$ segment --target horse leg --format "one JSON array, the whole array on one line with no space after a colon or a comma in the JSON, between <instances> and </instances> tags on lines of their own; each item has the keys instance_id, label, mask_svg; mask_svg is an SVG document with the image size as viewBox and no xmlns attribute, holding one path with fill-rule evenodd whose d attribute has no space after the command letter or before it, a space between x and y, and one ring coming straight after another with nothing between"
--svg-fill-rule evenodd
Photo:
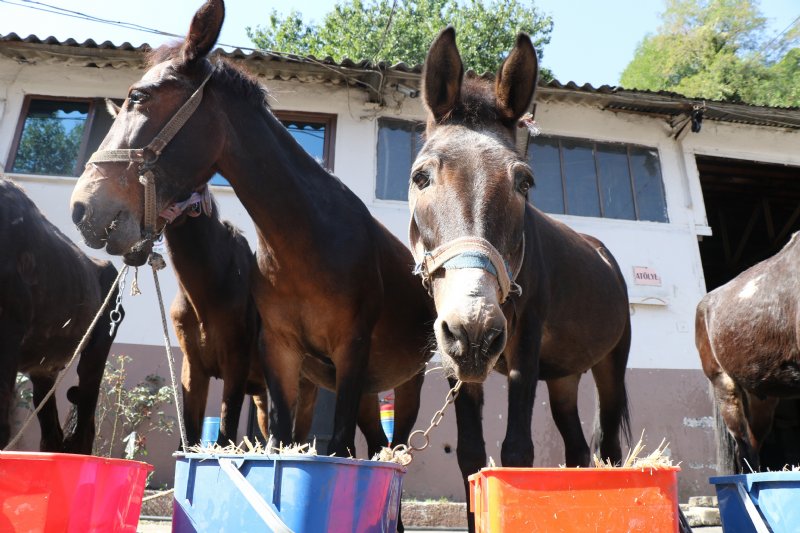
<instances>
[{"instance_id":1,"label":"horse leg","mask_svg":"<svg viewBox=\"0 0 800 533\"><path fill-rule=\"evenodd\" d=\"M539 352L541 337L539 327L530 327L525 329L518 335L514 346L507 346L505 356L508 379L508 409L506 434L501 449L501 457L502 465L508 467L529 467L533 465L534 455L534 447L532 437L532 424L533 406L539 372Z\"/></svg>"},{"instance_id":2,"label":"horse leg","mask_svg":"<svg viewBox=\"0 0 800 533\"><path fill-rule=\"evenodd\" d=\"M187 345L183 345L184 355L182 366L181 379L183 403L183 413L187 442L188 446L198 444L201 438L202 426L206 405L210 378L197 362L193 364L189 354L191 348Z\"/></svg>"},{"instance_id":3,"label":"horse leg","mask_svg":"<svg viewBox=\"0 0 800 533\"><path fill-rule=\"evenodd\" d=\"M630 345L630 324L628 324L622 338L616 347L603 359L591 368L598 395L598 404L593 439L593 444L599 451L601 458L608 460L615 464L622 463L622 453L620 439L621 430L629 447L631 443L629 408L625 380L626 369Z\"/></svg>"},{"instance_id":4,"label":"horse leg","mask_svg":"<svg viewBox=\"0 0 800 533\"><path fill-rule=\"evenodd\" d=\"M300 377L299 390L295 414L293 436L293 441L298 443L307 442L313 421L314 411L318 394L318 388L315 384L305 377Z\"/></svg>"},{"instance_id":5,"label":"horse leg","mask_svg":"<svg viewBox=\"0 0 800 533\"><path fill-rule=\"evenodd\" d=\"M590 462L590 450L583 433L578 408L578 388L581 376L579 373L563 378L548 380L547 385L552 416L557 428L563 438L565 449L565 463L567 467L588 467Z\"/></svg>"},{"instance_id":6,"label":"horse leg","mask_svg":"<svg viewBox=\"0 0 800 533\"><path fill-rule=\"evenodd\" d=\"M746 393L747 397L748 417L752 440L751 445L760 459L760 454L763 443L772 428L775 412L779 402L779 398L775 397L770 397L760 398L753 394Z\"/></svg>"},{"instance_id":7,"label":"horse leg","mask_svg":"<svg viewBox=\"0 0 800 533\"><path fill-rule=\"evenodd\" d=\"M378 454L382 448L388 446L388 440L384 432L380 419L380 412L378 395L373 393L364 393L361 398L357 420L357 424L366 439L368 448L367 455L369 459Z\"/></svg>"},{"instance_id":8,"label":"horse leg","mask_svg":"<svg viewBox=\"0 0 800 533\"><path fill-rule=\"evenodd\" d=\"M363 379L370 350L370 334L371 328L355 326L355 334L349 342L344 343L333 353L331 358L336 366L336 398L333 433L328 449L328 454L334 454L341 457L354 456L355 452L354 442L358 411L361 400Z\"/></svg>"},{"instance_id":9,"label":"horse leg","mask_svg":"<svg viewBox=\"0 0 800 533\"><path fill-rule=\"evenodd\" d=\"M63 436L58 415L55 395L52 395L45 403L43 407L38 414L41 432L40 451L47 452L61 452L63 448ZM41 403L47 393L53 386L55 382L55 377L50 375L37 375L31 374L30 378L33 388L33 397L34 405L37 406Z\"/></svg>"},{"instance_id":10,"label":"horse leg","mask_svg":"<svg viewBox=\"0 0 800 533\"><path fill-rule=\"evenodd\" d=\"M256 394L252 395L253 402L256 407L257 412L256 417L259 429L265 441L269 440L269 403L268 396L266 392Z\"/></svg>"},{"instance_id":11,"label":"horse leg","mask_svg":"<svg viewBox=\"0 0 800 533\"><path fill-rule=\"evenodd\" d=\"M417 420L421 398L421 390L424 382L425 374L423 370L406 382L395 388L395 407L394 430L393 434L392 445L406 444Z\"/></svg>"},{"instance_id":12,"label":"horse leg","mask_svg":"<svg viewBox=\"0 0 800 533\"><path fill-rule=\"evenodd\" d=\"M736 450L737 468L742 472L749 470L758 471L760 467L760 462L757 450L753 448L752 443L756 441L752 436L744 405L743 394L742 390L726 372L720 371L712 380L713 387L718 409L726 427L736 444Z\"/></svg>"},{"instance_id":13,"label":"horse leg","mask_svg":"<svg viewBox=\"0 0 800 533\"><path fill-rule=\"evenodd\" d=\"M477 472L486 465L486 453L482 425L483 385L479 383L463 383L455 402L457 425L457 459L462 475L466 494L468 527L470 532L474 533L475 529L474 517L470 503L470 492L468 476ZM451 387L455 386L455 378L447 378Z\"/></svg>"},{"instance_id":14,"label":"horse leg","mask_svg":"<svg viewBox=\"0 0 800 533\"><path fill-rule=\"evenodd\" d=\"M277 445L287 445L293 443L293 426L294 412L298 400L302 358L298 352L288 346L280 339L272 336L270 331L263 328L263 366L272 402L272 408L270 412L270 428Z\"/></svg>"},{"instance_id":15,"label":"horse leg","mask_svg":"<svg viewBox=\"0 0 800 533\"><path fill-rule=\"evenodd\" d=\"M24 329L4 316L5 309L0 307L0 360L1 364L0 369L0 451L6 446L11 438L11 419L16 401L16 378L20 355L20 350Z\"/></svg>"},{"instance_id":16,"label":"horse leg","mask_svg":"<svg viewBox=\"0 0 800 533\"><path fill-rule=\"evenodd\" d=\"M242 407L244 400L247 375L246 376L247 367L243 375L229 376L223 381L223 392L220 415L220 432L217 440L218 444L225 446L231 442L236 443L237 433Z\"/></svg>"}]
</instances>

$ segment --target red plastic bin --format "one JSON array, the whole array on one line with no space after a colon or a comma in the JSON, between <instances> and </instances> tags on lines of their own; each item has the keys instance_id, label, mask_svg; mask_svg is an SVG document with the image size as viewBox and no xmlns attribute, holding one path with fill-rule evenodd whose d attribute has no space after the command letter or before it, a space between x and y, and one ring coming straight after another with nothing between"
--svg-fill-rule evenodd
<instances>
[{"instance_id":1,"label":"red plastic bin","mask_svg":"<svg viewBox=\"0 0 800 533\"><path fill-rule=\"evenodd\" d=\"M469 477L471 506L475 516L476 531L480 533L519 532L565 533L606 532L676 533L678 529L677 467L655 469L615 468L604 469L584 468L485 468Z\"/></svg>"},{"instance_id":2,"label":"red plastic bin","mask_svg":"<svg viewBox=\"0 0 800 533\"><path fill-rule=\"evenodd\" d=\"M18 452L0 452L0 531L20 533L64 533L108 532L113 533L136 533L147 474L153 470L153 466L141 462L73 454Z\"/></svg>"}]
</instances>

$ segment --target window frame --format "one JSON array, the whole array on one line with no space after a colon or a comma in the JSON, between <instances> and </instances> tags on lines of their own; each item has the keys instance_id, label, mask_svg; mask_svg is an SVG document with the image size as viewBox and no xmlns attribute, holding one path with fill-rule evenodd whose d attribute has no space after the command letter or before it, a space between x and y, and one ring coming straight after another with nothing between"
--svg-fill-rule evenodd
<instances>
[{"instance_id":1,"label":"window frame","mask_svg":"<svg viewBox=\"0 0 800 533\"><path fill-rule=\"evenodd\" d=\"M553 213L545 212L550 216L563 216L644 223L669 224L671 219L669 211L669 205L663 171L661 151L658 147L623 141L571 136L553 133L543 133L537 137L547 138L557 142L559 155L560 174L564 213ZM580 215L568 213L567 183L565 171L564 150L561 142L565 140L591 144L592 149L593 165L595 169L595 184L599 206L600 216ZM635 219L606 217L601 182L601 178L597 150L597 144L615 145L625 148L626 160ZM658 159L658 170L665 212L665 221L641 220L639 202L636 191L636 183L633 169L631 152L631 148L637 148L656 151ZM530 163L531 146L537 138L530 135L526 149L526 160ZM529 196L529 201L535 205L533 201Z\"/></svg>"},{"instance_id":2,"label":"window frame","mask_svg":"<svg viewBox=\"0 0 800 533\"><path fill-rule=\"evenodd\" d=\"M420 133L424 134L426 123L424 119L418 118L403 118L392 116L378 116L375 120L375 139L374 166L372 192L374 203L385 203L385 205L404 206L408 204L408 200L385 198L378 197L378 146L380 139L381 120L390 121L403 123L407 123L413 126L412 131L412 142L414 137L413 133L413 128L422 128ZM416 158L410 161L410 171ZM420 149L424 145L424 141L419 147Z\"/></svg>"},{"instance_id":3,"label":"window frame","mask_svg":"<svg viewBox=\"0 0 800 533\"><path fill-rule=\"evenodd\" d=\"M51 176L76 179L80 176L81 170L90 156L86 151L96 112L99 106L97 102L104 99L100 97L71 97L36 94L27 94L24 98L6 163L7 174L29 175L12 171L14 166L22 135L32 100L42 100L54 102L71 102L88 103L89 107L76 160L72 175L52 174L31 174L41 176Z\"/></svg>"},{"instance_id":4,"label":"window frame","mask_svg":"<svg viewBox=\"0 0 800 533\"><path fill-rule=\"evenodd\" d=\"M328 113L287 110L271 110L276 118L280 121L283 126L283 121L292 122L290 121L325 124L325 133L323 143L323 164L325 168L332 172L334 171L337 118L337 114Z\"/></svg>"}]
</instances>

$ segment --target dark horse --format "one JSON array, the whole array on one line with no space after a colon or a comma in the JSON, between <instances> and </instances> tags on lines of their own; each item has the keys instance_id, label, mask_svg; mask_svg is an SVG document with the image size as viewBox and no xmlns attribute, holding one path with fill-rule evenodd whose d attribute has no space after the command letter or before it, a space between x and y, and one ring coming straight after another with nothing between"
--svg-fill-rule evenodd
<instances>
[{"instance_id":1,"label":"dark horse","mask_svg":"<svg viewBox=\"0 0 800 533\"><path fill-rule=\"evenodd\" d=\"M459 433L457 455L464 478L486 464L481 421L482 383L493 367L508 376L508 424L500 456L504 466L532 466L534 454L531 432L533 402L537 380L547 380L553 418L565 442L567 466L586 466L591 458L578 415L577 397L580 374L591 369L599 395L599 419L594 436L602 457L621 461L620 427L629 439L627 398L624 380L630 342L630 324L626 285L613 256L598 239L578 233L544 214L526 201L534 180L531 170L515 149L515 128L533 98L538 75L537 57L529 38L522 33L492 82L474 77L465 78L453 28L445 29L433 42L424 65L423 82L424 102L428 111L426 141L413 166L410 185L410 238L424 283L430 288L438 314L434 329L442 360L453 376L466 382L456 402Z\"/></svg>"},{"instance_id":2,"label":"dark horse","mask_svg":"<svg viewBox=\"0 0 800 533\"><path fill-rule=\"evenodd\" d=\"M230 441L237 442L237 430L245 394L251 394L257 408L259 428L266 439L268 434L266 385L261 360L259 336L261 324L251 289L251 277L256 268L256 261L247 241L235 226L219 218L217 207L206 187L203 194L194 196L164 212L162 216L175 219L165 227L164 234L178 282L178 291L171 306L171 316L184 356L181 379L183 391L183 410L188 444L197 444L200 439L210 378L222 378L223 386L218 443L226 446Z\"/></svg>"},{"instance_id":3,"label":"dark horse","mask_svg":"<svg viewBox=\"0 0 800 533\"><path fill-rule=\"evenodd\" d=\"M15 390L15 379L17 372L28 374L32 382L34 404L39 405L74 352L117 276L117 270L110 262L92 259L84 254L45 217L19 187L10 181L0 178L0 326L0 448L5 447L10 439L10 418ZM51 396L38 415L41 431L40 451L91 454L95 431L95 409L106 360L116 332L110 332L110 316L107 311L99 320L86 347L80 355L77 370L80 384L68 390L67 397L77 408L77 419L72 433L64 436L60 424L55 396Z\"/></svg>"},{"instance_id":4,"label":"dark horse","mask_svg":"<svg viewBox=\"0 0 800 533\"><path fill-rule=\"evenodd\" d=\"M406 247L370 215L365 205L346 187L311 158L269 110L264 89L255 80L224 60L213 63L206 58L217 40L225 14L222 0L208 0L194 16L187 38L179 46L155 50L147 73L130 88L122 109L98 151L78 181L72 196L72 217L89 245L123 257L128 263L142 264L147 254L148 213L158 212L202 187L217 170L228 179L258 228L259 249L254 292L261 317L268 385L277 418L270 431L280 442L292 441L292 414L297 401L301 373L317 384L336 391L334 429L328 452L346 456L352 449L361 395L396 388L396 431L400 442L409 434L418 412L422 370L431 354L427 341L432 315L431 303L409 270L413 261ZM179 130L166 124L191 102L198 105ZM154 179L157 187L154 202L143 203L152 196L138 184L140 174L145 183ZM161 141L169 130L167 144ZM127 154L134 159L120 161Z\"/></svg>"},{"instance_id":5,"label":"dark horse","mask_svg":"<svg viewBox=\"0 0 800 533\"><path fill-rule=\"evenodd\" d=\"M707 294L698 304L696 316L696 342L703 369L712 386L716 402L716 409L726 428L716 427L721 441L718 467L722 473L760 469L759 455L764 439L770 432L776 408L780 398L800 398L800 238L796 232L780 252L748 269L729 282ZM729 435L735 441L735 453L729 453L724 438Z\"/></svg>"}]
</instances>

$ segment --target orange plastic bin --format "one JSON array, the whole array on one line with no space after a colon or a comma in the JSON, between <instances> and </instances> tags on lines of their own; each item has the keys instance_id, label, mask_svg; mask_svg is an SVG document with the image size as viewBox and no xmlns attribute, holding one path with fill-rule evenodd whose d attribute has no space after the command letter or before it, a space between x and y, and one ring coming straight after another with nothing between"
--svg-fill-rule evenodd
<instances>
[{"instance_id":1,"label":"orange plastic bin","mask_svg":"<svg viewBox=\"0 0 800 533\"><path fill-rule=\"evenodd\" d=\"M153 470L152 466L141 462L73 454L18 452L0 452L0 531L20 533L87 533L92 532L115 533L135 533L139 517L147 474Z\"/></svg>"},{"instance_id":2,"label":"orange plastic bin","mask_svg":"<svg viewBox=\"0 0 800 533\"><path fill-rule=\"evenodd\" d=\"M677 467L655 469L617 468L602 469L550 468L485 468L469 477L471 506L475 516L476 531L480 533L520 532L565 533L608 532L676 533L678 529Z\"/></svg>"}]
</instances>

